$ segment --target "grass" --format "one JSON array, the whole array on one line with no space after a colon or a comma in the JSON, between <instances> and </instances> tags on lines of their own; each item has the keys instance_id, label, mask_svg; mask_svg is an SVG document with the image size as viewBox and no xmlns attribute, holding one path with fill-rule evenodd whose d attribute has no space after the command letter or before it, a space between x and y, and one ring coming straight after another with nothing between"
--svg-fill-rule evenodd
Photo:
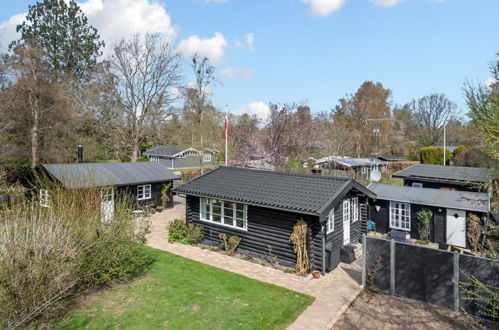
<instances>
[{"instance_id":1,"label":"grass","mask_svg":"<svg viewBox=\"0 0 499 330\"><path fill-rule=\"evenodd\" d=\"M113 328L142 329L170 328L177 329L282 329L295 320L298 316L315 299L309 296L258 281L158 250L147 248L147 252L156 260L149 271L145 276L125 285L106 290L90 298L86 304L70 312L58 326L59 329L109 329Z\"/></svg>"}]
</instances>

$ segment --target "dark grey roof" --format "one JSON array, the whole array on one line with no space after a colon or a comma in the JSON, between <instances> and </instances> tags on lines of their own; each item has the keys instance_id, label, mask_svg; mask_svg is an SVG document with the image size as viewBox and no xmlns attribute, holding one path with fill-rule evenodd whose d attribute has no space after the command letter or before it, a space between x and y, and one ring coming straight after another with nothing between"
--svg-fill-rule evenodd
<instances>
[{"instance_id":1,"label":"dark grey roof","mask_svg":"<svg viewBox=\"0 0 499 330\"><path fill-rule=\"evenodd\" d=\"M177 154L187 149L187 148L179 146L168 146L158 145L160 146L155 146L147 149L143 154L143 155L156 156L172 156Z\"/></svg>"},{"instance_id":2,"label":"dark grey roof","mask_svg":"<svg viewBox=\"0 0 499 330\"><path fill-rule=\"evenodd\" d=\"M120 162L118 163L87 163L65 164L43 164L42 166L53 176L59 181L69 188L82 188L96 186L109 186L107 185L121 186L150 183L169 181L178 179L178 177L171 172L165 167L159 163L155 162Z\"/></svg>"},{"instance_id":3,"label":"dark grey roof","mask_svg":"<svg viewBox=\"0 0 499 330\"><path fill-rule=\"evenodd\" d=\"M404 161L405 159L406 158L402 157L386 156L380 156L378 157L377 158L384 161Z\"/></svg>"},{"instance_id":4,"label":"dark grey roof","mask_svg":"<svg viewBox=\"0 0 499 330\"><path fill-rule=\"evenodd\" d=\"M401 178L420 179L424 181L432 181L467 184L486 183L489 179L489 171L485 168L450 166L423 164L416 164L411 166L393 174L393 177Z\"/></svg>"},{"instance_id":5,"label":"dark grey roof","mask_svg":"<svg viewBox=\"0 0 499 330\"><path fill-rule=\"evenodd\" d=\"M373 193L352 179L333 177L325 177L242 168L230 167L220 167L175 189L174 192L189 195L208 197L266 207L294 211L299 213L320 214L337 198L341 197L343 192L347 191L352 187L372 197L376 197Z\"/></svg>"},{"instance_id":6,"label":"dark grey roof","mask_svg":"<svg viewBox=\"0 0 499 330\"><path fill-rule=\"evenodd\" d=\"M400 186L376 183L372 183L367 187L377 195L377 199L404 202L408 203L446 208L460 209L470 211L488 212L490 209L490 201L487 193L482 193L467 191L444 190L427 188L418 188L406 186Z\"/></svg>"}]
</instances>

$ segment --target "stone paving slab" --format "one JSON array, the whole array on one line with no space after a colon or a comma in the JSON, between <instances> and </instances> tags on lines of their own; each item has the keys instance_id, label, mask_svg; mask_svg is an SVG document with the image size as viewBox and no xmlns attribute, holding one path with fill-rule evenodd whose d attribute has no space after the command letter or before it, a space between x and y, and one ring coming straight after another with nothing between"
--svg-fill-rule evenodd
<instances>
[{"instance_id":1,"label":"stone paving slab","mask_svg":"<svg viewBox=\"0 0 499 330\"><path fill-rule=\"evenodd\" d=\"M182 199L175 196L175 208L156 213L150 217L151 225L151 232L148 236L148 245L171 253L258 280L310 295L316 299L287 329L331 329L341 315L362 290L358 281L360 277L359 264L346 265L342 264L327 275L318 280L312 280L311 277L303 278L269 267L221 254L207 249L179 244L168 244L167 224L175 219L185 217L185 206Z\"/></svg>"}]
</instances>

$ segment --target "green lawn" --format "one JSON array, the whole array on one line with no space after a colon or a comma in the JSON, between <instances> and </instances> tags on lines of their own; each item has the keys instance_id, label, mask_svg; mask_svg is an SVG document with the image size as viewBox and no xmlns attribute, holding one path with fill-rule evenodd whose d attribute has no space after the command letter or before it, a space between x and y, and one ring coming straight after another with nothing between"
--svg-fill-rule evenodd
<instances>
[{"instance_id":1,"label":"green lawn","mask_svg":"<svg viewBox=\"0 0 499 330\"><path fill-rule=\"evenodd\" d=\"M148 251L156 261L146 275L130 283L105 291L90 299L86 305L69 313L59 326L60 329L75 329L79 328L96 329L158 329L162 328L181 329L259 329L285 328L313 301L312 297L225 271L165 252L147 248Z\"/></svg>"}]
</instances>

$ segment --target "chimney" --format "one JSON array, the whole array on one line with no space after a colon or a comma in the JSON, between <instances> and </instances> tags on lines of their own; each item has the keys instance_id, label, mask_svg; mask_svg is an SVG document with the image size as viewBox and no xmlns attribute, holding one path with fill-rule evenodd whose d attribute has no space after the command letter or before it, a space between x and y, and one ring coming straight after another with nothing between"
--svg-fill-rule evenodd
<instances>
[{"instance_id":1,"label":"chimney","mask_svg":"<svg viewBox=\"0 0 499 330\"><path fill-rule=\"evenodd\" d=\"M80 145L78 145L77 152L77 163L83 163L83 147L80 143Z\"/></svg>"}]
</instances>

